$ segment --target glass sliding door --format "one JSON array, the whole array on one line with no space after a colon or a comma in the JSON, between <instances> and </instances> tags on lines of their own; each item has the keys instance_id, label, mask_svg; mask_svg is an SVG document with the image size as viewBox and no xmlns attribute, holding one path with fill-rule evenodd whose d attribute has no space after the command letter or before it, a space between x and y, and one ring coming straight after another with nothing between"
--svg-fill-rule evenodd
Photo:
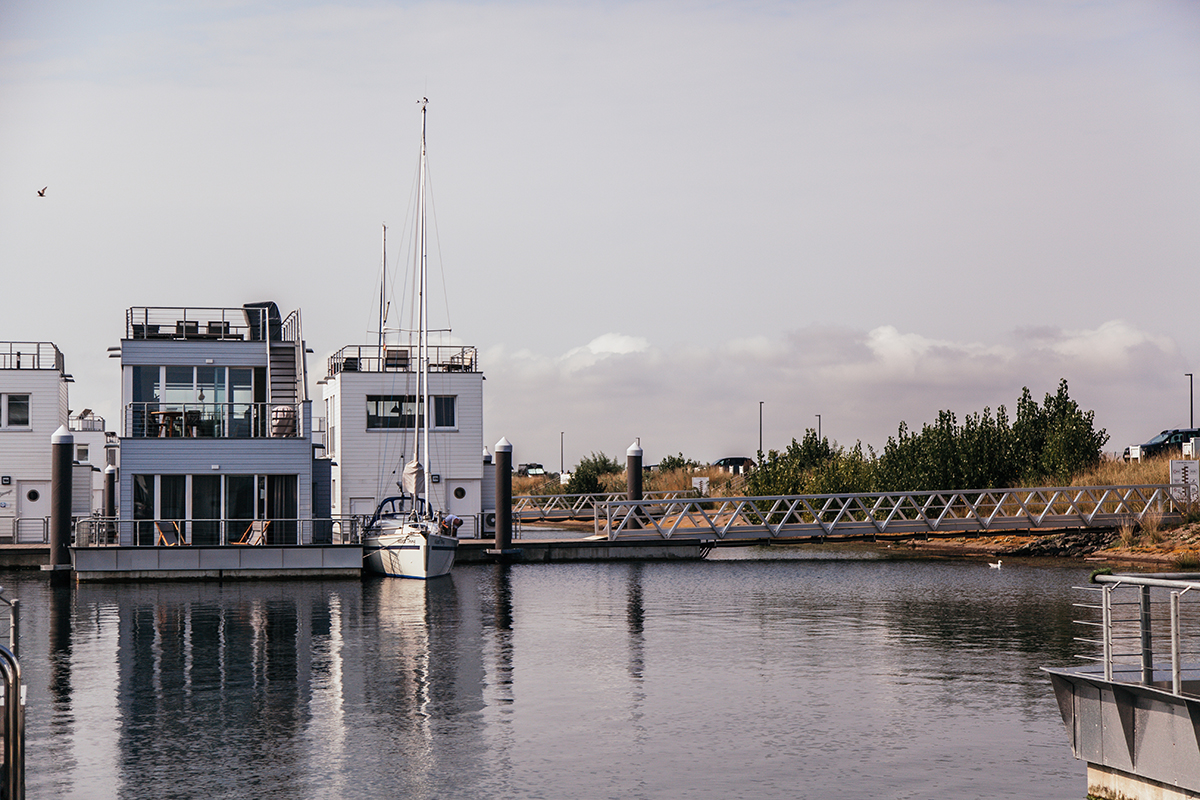
<instances>
[{"instance_id":1,"label":"glass sliding door","mask_svg":"<svg viewBox=\"0 0 1200 800\"><path fill-rule=\"evenodd\" d=\"M256 476L240 476L232 475L226 477L225 517L227 521L227 541L233 543L243 539L250 528L252 522L258 518L255 499L256 491Z\"/></svg>"},{"instance_id":2,"label":"glass sliding door","mask_svg":"<svg viewBox=\"0 0 1200 800\"><path fill-rule=\"evenodd\" d=\"M186 539L184 527L187 518L186 503L187 475L160 475L159 480L159 512L157 523L168 542L174 543L170 537L173 531L178 540Z\"/></svg>"},{"instance_id":3,"label":"glass sliding door","mask_svg":"<svg viewBox=\"0 0 1200 800\"><path fill-rule=\"evenodd\" d=\"M272 520L268 540L269 544L298 544L297 534L298 530L297 518L298 514L297 475L268 475L267 480L267 518Z\"/></svg>"},{"instance_id":4,"label":"glass sliding door","mask_svg":"<svg viewBox=\"0 0 1200 800\"><path fill-rule=\"evenodd\" d=\"M192 510L191 514L192 544L212 546L220 545L221 491L221 477L217 475L192 475Z\"/></svg>"},{"instance_id":5,"label":"glass sliding door","mask_svg":"<svg viewBox=\"0 0 1200 800\"><path fill-rule=\"evenodd\" d=\"M155 530L153 521L155 517L155 475L133 475L133 509L134 529L134 544L141 546L154 545Z\"/></svg>"}]
</instances>

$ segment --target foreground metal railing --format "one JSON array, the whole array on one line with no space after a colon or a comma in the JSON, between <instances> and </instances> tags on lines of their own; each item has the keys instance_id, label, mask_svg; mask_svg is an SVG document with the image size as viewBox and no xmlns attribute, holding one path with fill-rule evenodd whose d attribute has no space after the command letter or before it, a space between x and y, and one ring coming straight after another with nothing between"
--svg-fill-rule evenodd
<instances>
[{"instance_id":1,"label":"foreground metal railing","mask_svg":"<svg viewBox=\"0 0 1200 800\"><path fill-rule=\"evenodd\" d=\"M575 519L594 519L598 507L628 498L626 492L611 492L609 493L586 494L525 495L513 497L513 519L529 522L536 521L557 521ZM683 498L697 498L695 491L681 491L667 491L647 492L643 495L647 501L673 501Z\"/></svg>"},{"instance_id":2,"label":"foreground metal railing","mask_svg":"<svg viewBox=\"0 0 1200 800\"><path fill-rule=\"evenodd\" d=\"M253 545L283 546L361 544L363 518L357 516L320 519L281 518L257 520L199 519L187 520L135 520L98 516L77 518L74 522L74 546L79 547L102 547L123 546L130 547L210 546L215 547Z\"/></svg>"},{"instance_id":3,"label":"foreground metal railing","mask_svg":"<svg viewBox=\"0 0 1200 800\"><path fill-rule=\"evenodd\" d=\"M22 682L21 670L17 655L18 619L18 600L3 597L3 588L0 586L0 601L10 608L10 647L0 646L0 681L3 691L0 701L3 708L0 714L0 752L3 758L2 773L0 780L0 797L21 800L25 795L25 688Z\"/></svg>"},{"instance_id":4,"label":"foreground metal railing","mask_svg":"<svg viewBox=\"0 0 1200 800\"><path fill-rule=\"evenodd\" d=\"M955 534L1042 528L1115 527L1154 519L1168 523L1179 518L1183 506L1172 497L1172 485L1156 485L1025 488L1021 489L905 492L759 497L645 499L638 501L613 499L595 503L595 532L608 538L656 536L744 539L810 538L817 539L839 535L856 537L886 535Z\"/></svg>"},{"instance_id":5,"label":"foreground metal railing","mask_svg":"<svg viewBox=\"0 0 1200 800\"><path fill-rule=\"evenodd\" d=\"M1081 659L1102 663L1105 680L1121 680L1166 688L1165 681L1155 681L1155 667L1170 664L1170 692L1178 696L1184 692L1183 664L1186 659L1197 660L1200 656L1200 591L1187 596L1193 589L1200 590L1200 573L1163 573L1162 574L1122 575L1098 574L1092 578L1099 586L1076 588L1098 594L1098 602L1075 605L1099 613L1100 620L1075 620L1080 624L1096 630L1100 638L1076 637L1076 641L1093 645L1101 656L1079 655ZM1186 619L1183 610L1186 606L1189 613ZM1166 647L1156 644L1165 641Z\"/></svg>"}]
</instances>

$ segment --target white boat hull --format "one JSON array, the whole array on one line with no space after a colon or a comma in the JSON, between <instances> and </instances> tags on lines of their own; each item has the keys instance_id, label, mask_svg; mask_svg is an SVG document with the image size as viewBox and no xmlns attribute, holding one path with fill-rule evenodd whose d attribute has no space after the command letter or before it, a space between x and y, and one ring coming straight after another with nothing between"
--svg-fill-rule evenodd
<instances>
[{"instance_id":1,"label":"white boat hull","mask_svg":"<svg viewBox=\"0 0 1200 800\"><path fill-rule=\"evenodd\" d=\"M409 522L396 526L382 525L379 530L370 532L364 538L364 557L366 567L372 572L386 576L419 579L429 579L449 574L453 566L459 539L437 533L435 524Z\"/></svg>"}]
</instances>

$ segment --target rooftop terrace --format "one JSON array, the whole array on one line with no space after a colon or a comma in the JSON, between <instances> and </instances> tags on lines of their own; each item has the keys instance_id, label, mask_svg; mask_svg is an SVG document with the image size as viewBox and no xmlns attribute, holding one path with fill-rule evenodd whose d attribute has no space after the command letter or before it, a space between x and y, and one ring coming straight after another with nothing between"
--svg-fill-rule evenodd
<instances>
[{"instance_id":1,"label":"rooftop terrace","mask_svg":"<svg viewBox=\"0 0 1200 800\"><path fill-rule=\"evenodd\" d=\"M272 302L246 304L239 308L171 307L133 307L127 310L125 338L137 340L207 340L299 342L301 337L299 311L292 311L286 319L282 319L277 305Z\"/></svg>"},{"instance_id":2,"label":"rooftop terrace","mask_svg":"<svg viewBox=\"0 0 1200 800\"><path fill-rule=\"evenodd\" d=\"M64 362L63 355L53 343L47 342L0 342L0 369L51 370L64 371Z\"/></svg>"},{"instance_id":3,"label":"rooftop terrace","mask_svg":"<svg viewBox=\"0 0 1200 800\"><path fill-rule=\"evenodd\" d=\"M418 347L414 345L352 345L344 347L329 358L327 375L331 377L343 372L377 373L382 372L414 372L418 367ZM429 372L479 372L477 349L473 347L453 346L428 346Z\"/></svg>"}]
</instances>

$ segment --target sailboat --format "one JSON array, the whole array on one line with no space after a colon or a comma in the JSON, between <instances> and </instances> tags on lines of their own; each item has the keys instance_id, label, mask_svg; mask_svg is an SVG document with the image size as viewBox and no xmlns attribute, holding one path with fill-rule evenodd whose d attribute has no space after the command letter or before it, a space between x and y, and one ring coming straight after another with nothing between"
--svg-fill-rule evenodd
<instances>
[{"instance_id":1,"label":"sailboat","mask_svg":"<svg viewBox=\"0 0 1200 800\"><path fill-rule=\"evenodd\" d=\"M367 568L372 572L395 577L426 579L447 575L452 569L458 544L456 529L459 519L434 508L432 495L428 490L428 472L420 459L430 457L429 430L432 413L429 392L429 348L426 253L425 195L426 190L426 98L421 99L421 146L416 229L418 244L419 338L418 342L417 401L423 411L417 415L420 432L414 437L413 458L404 465L401 482L402 496L384 498L364 530L364 557Z\"/></svg>"}]
</instances>

